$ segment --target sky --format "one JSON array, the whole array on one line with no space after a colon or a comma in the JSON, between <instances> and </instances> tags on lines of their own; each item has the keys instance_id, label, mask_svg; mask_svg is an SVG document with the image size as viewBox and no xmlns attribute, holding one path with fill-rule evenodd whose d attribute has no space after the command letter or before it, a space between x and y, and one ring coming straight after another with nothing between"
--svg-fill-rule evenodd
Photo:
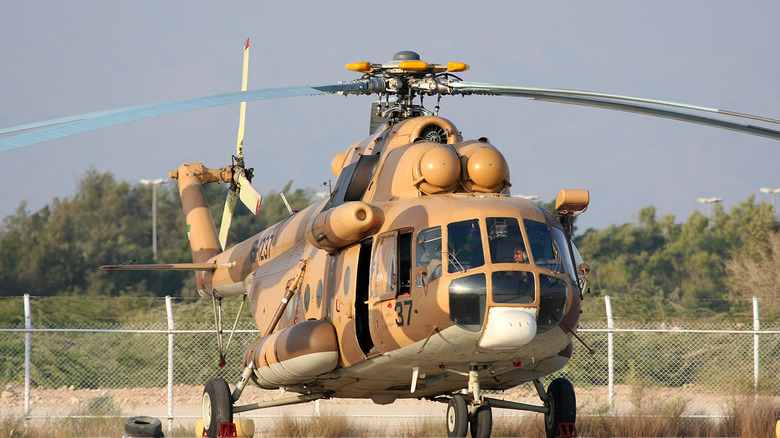
<instances>
[{"instance_id":1,"label":"sky","mask_svg":"<svg viewBox=\"0 0 780 438\"><path fill-rule=\"evenodd\" d=\"M535 87L584 90L667 100L780 118L780 62L775 44L780 40L780 1L584 2L456 1L440 2L259 2L153 1L113 2L79 1L9 2L0 16L0 128L83 113L240 90L243 41L250 37L249 89L333 83L359 77L343 68L348 62L388 62L396 51L414 50L431 63L465 62L472 68L459 76L468 81ZM506 97L443 97L440 115L453 121L467 139L486 137L503 152L511 168L513 194L534 195L548 202L563 188L590 189L591 205L578 221L580 230L633 222L642 208L655 205L658 217L672 213L680 223L697 211L707 215L707 207L696 198L721 197L726 211L755 194L757 203L772 199L758 188L780 186L780 141L647 116ZM136 122L0 153L0 219L14 213L24 201L28 213L76 193L79 180L92 168L126 181L163 178L184 162L199 161L210 167L226 166L235 150L239 106L228 106ZM255 168L254 184L261 192L278 191L291 179L295 188L318 188L332 177L329 166L332 157L368 134L370 96L315 96L249 103L244 151L247 165Z\"/></svg>"}]
</instances>

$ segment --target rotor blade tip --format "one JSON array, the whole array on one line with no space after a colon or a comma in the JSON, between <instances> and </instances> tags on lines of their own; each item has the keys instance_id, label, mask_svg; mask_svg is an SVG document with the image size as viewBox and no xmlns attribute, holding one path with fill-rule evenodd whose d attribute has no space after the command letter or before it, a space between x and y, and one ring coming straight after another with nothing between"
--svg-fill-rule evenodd
<instances>
[{"instance_id":1,"label":"rotor blade tip","mask_svg":"<svg viewBox=\"0 0 780 438\"><path fill-rule=\"evenodd\" d=\"M249 38L247 38L245 45L245 50L249 48Z\"/></svg>"}]
</instances>

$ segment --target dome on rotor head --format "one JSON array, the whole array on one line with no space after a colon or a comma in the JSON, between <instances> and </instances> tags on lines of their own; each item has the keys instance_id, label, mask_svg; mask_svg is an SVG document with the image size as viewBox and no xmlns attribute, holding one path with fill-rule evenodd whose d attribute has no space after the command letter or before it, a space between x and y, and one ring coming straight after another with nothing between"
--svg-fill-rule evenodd
<instances>
[{"instance_id":1,"label":"dome on rotor head","mask_svg":"<svg viewBox=\"0 0 780 438\"><path fill-rule=\"evenodd\" d=\"M393 61L402 61L415 60L419 60L421 59L419 54L413 51L401 51L396 53L393 57Z\"/></svg>"}]
</instances>

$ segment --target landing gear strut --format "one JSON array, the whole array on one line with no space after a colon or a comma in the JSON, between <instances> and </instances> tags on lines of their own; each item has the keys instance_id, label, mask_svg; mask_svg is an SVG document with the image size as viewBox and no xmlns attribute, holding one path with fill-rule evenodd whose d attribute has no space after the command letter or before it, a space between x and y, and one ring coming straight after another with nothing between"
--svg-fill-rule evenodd
<instances>
[{"instance_id":1,"label":"landing gear strut","mask_svg":"<svg viewBox=\"0 0 780 438\"><path fill-rule=\"evenodd\" d=\"M507 409L530 411L544 414L546 435L549 438L555 438L564 429L563 436L567 436L565 430L572 430L576 419L576 400L573 387L567 379L559 378L552 381L546 392L540 380L532 381L544 406L533 405L484 397L481 394L476 376L476 367L472 367L469 372L469 389L468 394L456 394L449 398L446 417L448 437L464 437L468 431L472 438L489 438L492 430L492 407Z\"/></svg>"},{"instance_id":2,"label":"landing gear strut","mask_svg":"<svg viewBox=\"0 0 780 438\"><path fill-rule=\"evenodd\" d=\"M482 396L479 384L478 375L478 366L472 363L469 370L468 392L471 397L471 405L467 408L466 397L460 394L455 395L448 401L447 416L447 428L448 436L453 437L465 437L468 430L472 438L486 438L490 437L492 426L492 412L490 403Z\"/></svg>"}]
</instances>

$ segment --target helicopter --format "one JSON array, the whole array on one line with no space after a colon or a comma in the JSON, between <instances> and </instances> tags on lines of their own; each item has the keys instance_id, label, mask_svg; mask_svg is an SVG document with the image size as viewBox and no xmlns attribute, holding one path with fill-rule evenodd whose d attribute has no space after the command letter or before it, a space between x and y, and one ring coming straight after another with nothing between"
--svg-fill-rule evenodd
<instances>
[{"instance_id":1,"label":"helicopter","mask_svg":"<svg viewBox=\"0 0 780 438\"><path fill-rule=\"evenodd\" d=\"M574 218L586 211L591 197L585 189L562 189L556 198L554 215L530 200L512 196L509 167L500 150L485 137L467 140L452 121L439 116L441 98L450 95L506 96L632 112L700 124L780 140L780 130L726 120L725 116L778 124L777 119L700 106L586 91L508 86L465 81L456 75L469 70L467 63L432 64L413 51L400 51L385 63L359 62L346 65L347 70L363 75L358 79L326 85L247 90L248 40L245 46L242 91L157 104L97 112L2 129L0 134L17 134L0 140L0 151L135 120L220 105L241 104L237 149L229 166L213 169L198 163L185 163L169 174L178 183L192 256L192 263L103 266L110 270L193 270L200 297L213 300L221 366L224 362L221 311L222 298L242 297L254 315L260 337L245 349L242 373L233 388L221 377L207 381L202 396L203 434L213 437L240 412L331 398L361 398L385 405L406 397L447 403L445 418L448 436L490 437L493 408L543 413L547 437L570 435L577 415L574 387L566 378L556 378L545 388L541 379L567 366L578 339L577 331L589 269L572 241ZM306 95L374 95L370 133L334 156L330 166L336 182L329 196L228 249L227 238L234 209L239 199L256 215L263 199L251 182L253 172L243 160L243 137L246 102ZM202 186L213 182L230 184L219 232L210 213ZM490 394L523 384L533 385L541 403L534 405L496 398ZM281 389L298 395L245 404L241 394L250 382L264 389ZM423 106L425 96L437 99L433 111Z\"/></svg>"}]
</instances>

